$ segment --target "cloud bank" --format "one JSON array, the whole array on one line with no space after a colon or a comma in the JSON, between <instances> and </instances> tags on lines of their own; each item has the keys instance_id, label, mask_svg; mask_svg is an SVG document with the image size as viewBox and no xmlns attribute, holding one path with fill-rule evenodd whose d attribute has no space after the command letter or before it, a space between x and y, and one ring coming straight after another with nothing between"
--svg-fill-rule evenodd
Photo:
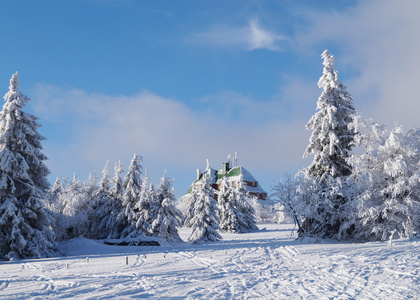
<instances>
[{"instance_id":1,"label":"cloud bank","mask_svg":"<svg viewBox=\"0 0 420 300\"><path fill-rule=\"evenodd\" d=\"M216 168L226 159L227 154L237 151L239 155L239 162L258 175L268 177L268 186L274 178L280 178L286 170L294 170L296 164L303 163L302 156L308 137L303 126L307 120L299 116L285 120L281 117L292 104L276 100L259 104L250 98L230 91L226 91L201 98L206 110L198 112L192 111L188 106L175 99L168 99L148 91L143 91L131 96L112 96L90 93L72 88L62 88L39 84L33 92L33 109L43 122L55 127L59 134L66 134L65 141L56 138L46 141L45 148L50 159L49 166L53 174L70 177L65 172L72 170L83 176L96 170L98 175L106 161L115 162L121 159L126 169L133 153L142 155L150 176L156 179L162 176L164 170L168 168L168 176L177 178L178 189L185 190L194 178L196 168L205 168L205 159L209 158L212 166Z\"/></svg>"}]
</instances>

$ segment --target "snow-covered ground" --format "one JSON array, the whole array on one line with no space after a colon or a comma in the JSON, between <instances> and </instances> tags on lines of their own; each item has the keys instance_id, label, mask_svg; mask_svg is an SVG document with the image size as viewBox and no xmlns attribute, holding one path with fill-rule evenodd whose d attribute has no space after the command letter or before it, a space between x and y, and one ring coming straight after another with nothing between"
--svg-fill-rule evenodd
<instances>
[{"instance_id":1,"label":"snow-covered ground","mask_svg":"<svg viewBox=\"0 0 420 300\"><path fill-rule=\"evenodd\" d=\"M104 245L97 241L76 239L63 244L67 257L49 259L27 260L0 263L0 299L51 299L62 298L95 299L119 298L188 299L377 299L418 299L420 295L420 240L406 241L380 242L362 244L327 242L316 243L295 241L292 235L292 225L265 224L258 226L263 230L248 234L223 234L224 241L195 246L188 243L159 247L125 247ZM185 241L190 234L190 229L181 229L181 236Z\"/></svg>"}]
</instances>

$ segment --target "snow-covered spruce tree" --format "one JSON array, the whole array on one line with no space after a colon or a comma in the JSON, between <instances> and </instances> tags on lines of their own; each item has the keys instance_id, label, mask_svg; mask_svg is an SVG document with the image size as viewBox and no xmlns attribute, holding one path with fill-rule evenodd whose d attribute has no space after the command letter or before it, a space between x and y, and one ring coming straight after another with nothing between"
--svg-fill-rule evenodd
<instances>
[{"instance_id":1,"label":"snow-covered spruce tree","mask_svg":"<svg viewBox=\"0 0 420 300\"><path fill-rule=\"evenodd\" d=\"M111 182L110 171L108 165L109 161L107 161L103 170L102 171L102 177L99 183L99 190L110 192L111 186L110 188Z\"/></svg>"},{"instance_id":2,"label":"snow-covered spruce tree","mask_svg":"<svg viewBox=\"0 0 420 300\"><path fill-rule=\"evenodd\" d=\"M217 202L215 199L215 190L210 185L210 181L208 177L204 176L202 180L199 182L200 186L198 189L193 189L190 195L190 207L188 211L188 215L186 217L186 226L193 229L191 236L189 237L189 241L195 244L200 244L209 241L216 241L222 239L221 235L217 232L221 229L218 224L219 220L217 213Z\"/></svg>"},{"instance_id":3,"label":"snow-covered spruce tree","mask_svg":"<svg viewBox=\"0 0 420 300\"><path fill-rule=\"evenodd\" d=\"M93 199L93 198L97 191L98 190L97 181L98 178L95 170L95 174L93 176L90 172L88 179L83 182L83 189L86 194L88 199ZM92 203L88 203L91 205L92 205Z\"/></svg>"},{"instance_id":4,"label":"snow-covered spruce tree","mask_svg":"<svg viewBox=\"0 0 420 300\"><path fill-rule=\"evenodd\" d=\"M58 198L59 194L61 194L62 193L64 188L60 178L58 176L51 190L49 192L48 190L48 195L46 199L44 201L47 208L51 210L51 208Z\"/></svg>"},{"instance_id":5,"label":"snow-covered spruce tree","mask_svg":"<svg viewBox=\"0 0 420 300\"><path fill-rule=\"evenodd\" d=\"M346 176L351 174L351 167L346 160L349 157L355 135L355 131L351 125L355 117L356 113L352 103L353 97L347 92L346 88L338 78L338 73L334 68L334 57L326 49L322 54L324 68L323 73L317 84L323 91L317 102L317 108L318 112L312 117L306 126L307 130L313 130L306 150L303 157L314 155L313 163L304 171L309 175L322 181L327 176L337 177Z\"/></svg>"},{"instance_id":6,"label":"snow-covered spruce tree","mask_svg":"<svg viewBox=\"0 0 420 300\"><path fill-rule=\"evenodd\" d=\"M234 202L237 208L242 214L238 216L238 221L237 232L249 232L258 230L258 227L256 225L256 214L255 210L251 204L253 201L257 201L255 197L251 197L245 187L245 184L242 173L236 183L236 189L234 190L235 202Z\"/></svg>"},{"instance_id":7,"label":"snow-covered spruce tree","mask_svg":"<svg viewBox=\"0 0 420 300\"><path fill-rule=\"evenodd\" d=\"M63 191L63 185L60 178L58 177L57 177L55 182L51 190L52 193L56 195L57 195Z\"/></svg>"},{"instance_id":8,"label":"snow-covered spruce tree","mask_svg":"<svg viewBox=\"0 0 420 300\"><path fill-rule=\"evenodd\" d=\"M138 210L138 215L136 223L136 228L141 231L150 236L153 235L152 225L151 225L155 217L155 213L157 212L158 208L158 202L156 198L156 194L153 186L150 182L148 177L144 175L142 182L141 193L140 191L139 199L135 205L136 212Z\"/></svg>"},{"instance_id":9,"label":"snow-covered spruce tree","mask_svg":"<svg viewBox=\"0 0 420 300\"><path fill-rule=\"evenodd\" d=\"M122 204L124 191L123 182L121 175L124 171L121 165L120 161L117 166L115 162L114 172L114 176L111 180L110 196L112 201L113 208L111 212L106 226L109 230L108 238L119 238L123 230L127 224L124 214L121 214L122 208Z\"/></svg>"},{"instance_id":10,"label":"snow-covered spruce tree","mask_svg":"<svg viewBox=\"0 0 420 300\"><path fill-rule=\"evenodd\" d=\"M103 175L99 183L99 186L93 196L93 209L91 219L90 232L89 236L92 238L101 239L108 237L112 230L115 224L113 219L117 213L114 200L112 196L110 191L111 187L110 186L111 182L110 171L108 167L108 160L102 172Z\"/></svg>"},{"instance_id":11,"label":"snow-covered spruce tree","mask_svg":"<svg viewBox=\"0 0 420 300\"><path fill-rule=\"evenodd\" d=\"M179 235L177 226L178 227L182 226L183 217L181 213L175 206L176 199L172 185L173 180L166 177L166 170L165 173L161 180L156 192L156 206L157 210L155 214L154 219L151 225L151 228L154 236L165 239L169 242L178 242L182 241Z\"/></svg>"},{"instance_id":12,"label":"snow-covered spruce tree","mask_svg":"<svg viewBox=\"0 0 420 300\"><path fill-rule=\"evenodd\" d=\"M121 177L121 175L124 171L121 165L121 161L117 164L119 165L115 164L114 171L114 176L111 180L111 184L112 186L110 190L111 195L116 198L121 199L122 199L124 192L123 181Z\"/></svg>"},{"instance_id":13,"label":"snow-covered spruce tree","mask_svg":"<svg viewBox=\"0 0 420 300\"><path fill-rule=\"evenodd\" d=\"M46 197L46 191L51 187L46 177L50 172L43 161L47 159L42 152L41 141L46 139L37 132L40 126L38 118L23 111L25 104L31 100L19 91L19 79L17 71L12 77L10 81L9 91L4 96L5 103L0 114L0 239L0 259L6 259L34 257L38 258L56 256L59 252L58 244L54 241L54 232L49 228L53 218L45 208L42 199Z\"/></svg>"},{"instance_id":14,"label":"snow-covered spruce tree","mask_svg":"<svg viewBox=\"0 0 420 300\"><path fill-rule=\"evenodd\" d=\"M127 220L127 225L122 232L121 238L134 238L139 236L144 233L141 229L136 226L137 222L140 217L139 211L135 207L139 199L142 187L142 182L141 177L143 170L143 168L140 163L141 163L142 157L134 154L133 158L131 161L128 172L124 178L123 184L125 191L123 198L122 207L122 211L120 212L120 216L124 215L126 222Z\"/></svg>"},{"instance_id":15,"label":"snow-covered spruce tree","mask_svg":"<svg viewBox=\"0 0 420 300\"><path fill-rule=\"evenodd\" d=\"M420 185L418 141L412 129L405 137L401 126L397 126L388 134L382 125L372 124L370 133L364 139L366 152L359 156L354 156L353 160L355 165L353 177L357 188L353 194L352 209L356 212L345 226L353 226L355 230L354 238L362 240L384 240L393 236L397 237L412 237L420 232Z\"/></svg>"},{"instance_id":16,"label":"snow-covered spruce tree","mask_svg":"<svg viewBox=\"0 0 420 300\"><path fill-rule=\"evenodd\" d=\"M343 210L347 200L344 196L344 178L351 174L351 167L347 161L356 135L353 123L356 115L352 102L352 97L338 78L338 73L334 68L334 57L326 49L322 54L324 68L323 74L319 80L318 85L323 91L317 102L317 112L309 121L305 128L313 131L304 156L314 155L313 162L302 172L305 178L301 179L310 182L315 178L316 189L312 189L317 195L311 198L317 199L306 204L310 207L305 208L306 215L301 228L300 235L316 235L322 237L336 237L344 218L346 214ZM331 184L338 184L333 188Z\"/></svg>"},{"instance_id":17,"label":"snow-covered spruce tree","mask_svg":"<svg viewBox=\"0 0 420 300\"><path fill-rule=\"evenodd\" d=\"M220 188L218 192L218 205L219 209L218 213L219 221L220 228L224 231L231 232L236 232L238 223L238 215L243 214L234 206L234 202L236 201L235 197L234 188L225 176L221 182Z\"/></svg>"}]
</instances>

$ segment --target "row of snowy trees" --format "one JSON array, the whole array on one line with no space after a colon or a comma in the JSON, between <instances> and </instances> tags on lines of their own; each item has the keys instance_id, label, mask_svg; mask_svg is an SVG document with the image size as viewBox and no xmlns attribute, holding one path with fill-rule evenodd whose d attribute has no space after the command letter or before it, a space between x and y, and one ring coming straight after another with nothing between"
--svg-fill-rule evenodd
<instances>
[{"instance_id":1,"label":"row of snowy trees","mask_svg":"<svg viewBox=\"0 0 420 300\"><path fill-rule=\"evenodd\" d=\"M124 178L120 177L123 172L121 164L115 164L113 179L107 164L102 172L103 175L97 186L96 178L91 176L87 181L82 184L75 175L72 181L63 184L58 177L52 190L48 206L55 214L54 230L59 241L81 236L97 239L131 239L143 236L151 236L164 239L170 242L181 241L177 227L182 226L183 218L181 213L175 206L176 199L174 193L171 180L166 177L166 172L156 190L149 180L148 176L143 176L143 169L141 165L142 158L135 154L131 162L127 173Z\"/></svg>"},{"instance_id":2,"label":"row of snowy trees","mask_svg":"<svg viewBox=\"0 0 420 300\"><path fill-rule=\"evenodd\" d=\"M287 207L299 228L300 236L314 236L324 238L363 240L383 240L397 236L401 238L412 237L420 233L420 129L412 129L406 135L400 125L388 132L384 126L370 121L363 121L358 112L354 109L351 96L338 78L338 73L334 68L334 57L326 50L322 55L324 67L323 73L318 84L323 90L317 104L318 111L307 124L307 129L312 130L311 140L303 156L314 155L313 163L298 173L294 182L289 176L284 182L278 182L273 189L273 196ZM355 154L350 151L355 146L361 154Z\"/></svg>"},{"instance_id":3,"label":"row of snowy trees","mask_svg":"<svg viewBox=\"0 0 420 300\"><path fill-rule=\"evenodd\" d=\"M142 176L141 156L134 155L127 173L122 180L121 175L123 171L120 164L115 165L114 177L111 179L108 162L102 172L103 175L97 186L95 177L91 177L82 184L75 175L72 181L63 183L57 178L48 200L48 207L55 215L53 227L57 240L61 241L81 236L96 239L140 239L148 236L163 239L169 242L181 242L177 228L183 225L194 228L189 240L195 244L222 239L218 231L224 231L240 233L256 230L255 211L249 203L250 199L242 179L238 181L236 189L227 178L223 178L220 192L213 189L208 178L204 177L199 186L183 199L179 210L175 205L176 201L171 181L164 175L156 189L150 182L148 176Z\"/></svg>"}]
</instances>

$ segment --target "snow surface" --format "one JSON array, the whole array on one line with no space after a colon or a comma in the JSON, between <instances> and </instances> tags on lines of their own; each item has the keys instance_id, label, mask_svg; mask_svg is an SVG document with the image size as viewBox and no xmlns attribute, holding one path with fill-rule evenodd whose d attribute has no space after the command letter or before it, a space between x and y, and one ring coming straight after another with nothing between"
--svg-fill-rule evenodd
<instances>
[{"instance_id":1,"label":"snow surface","mask_svg":"<svg viewBox=\"0 0 420 300\"><path fill-rule=\"evenodd\" d=\"M312 240L298 241L294 239L293 225L263 224L259 232L240 234L223 234L223 241L201 245L186 243L160 247L109 246L95 240L75 239L62 244L67 257L47 259L32 259L0 263L0 299L55 299L59 298L102 299L150 298L157 299L333 299L399 299L418 298L420 294L420 240L365 243L361 244L329 242L316 243ZM192 230L182 228L179 233L186 241Z\"/></svg>"}]
</instances>

